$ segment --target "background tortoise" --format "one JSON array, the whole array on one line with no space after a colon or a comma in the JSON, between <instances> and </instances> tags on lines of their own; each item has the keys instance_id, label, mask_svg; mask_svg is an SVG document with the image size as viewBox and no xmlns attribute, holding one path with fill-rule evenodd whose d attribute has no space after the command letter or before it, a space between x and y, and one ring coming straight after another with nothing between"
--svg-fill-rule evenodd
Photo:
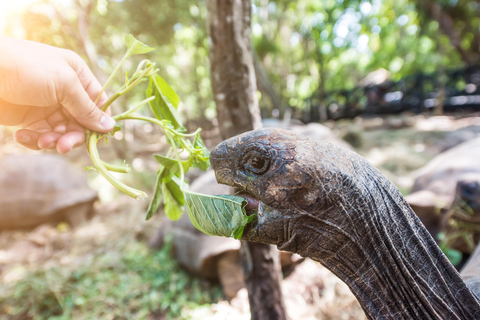
<instances>
[{"instance_id":1,"label":"background tortoise","mask_svg":"<svg viewBox=\"0 0 480 320\"><path fill-rule=\"evenodd\" d=\"M480 216L480 198L478 187L480 180L480 138L476 138L463 143L440 154L415 173L415 180L410 194L405 197L407 201L428 229L435 238L439 232L444 231L449 235L459 231L448 226L448 219L462 216L461 211L468 210L468 215L475 215L475 210ZM453 248L469 254L475 249L460 238L453 244ZM480 233L476 232L474 238L478 242ZM470 208L461 208L466 203ZM475 223L480 226L480 220Z\"/></svg>"},{"instance_id":2,"label":"background tortoise","mask_svg":"<svg viewBox=\"0 0 480 320\"><path fill-rule=\"evenodd\" d=\"M81 171L60 156L44 154L35 154L33 155L13 155L7 156L0 160L0 228L31 228L47 222L57 223L61 221L66 221L73 225L77 225L90 217L93 211L93 204L98 195L88 185L85 173Z\"/></svg>"},{"instance_id":3,"label":"background tortoise","mask_svg":"<svg viewBox=\"0 0 480 320\"><path fill-rule=\"evenodd\" d=\"M296 253L317 260L348 285L369 319L480 319L480 299L468 287L434 241L394 184L375 168L357 154L331 144L316 141L278 129L264 129L246 133L222 142L211 152L211 160L218 182L245 190L245 197L258 200L258 207L249 213L257 215L257 221L247 226L242 238L251 241L277 245L279 249ZM471 287L480 281L478 270L468 282Z\"/></svg>"}]
</instances>

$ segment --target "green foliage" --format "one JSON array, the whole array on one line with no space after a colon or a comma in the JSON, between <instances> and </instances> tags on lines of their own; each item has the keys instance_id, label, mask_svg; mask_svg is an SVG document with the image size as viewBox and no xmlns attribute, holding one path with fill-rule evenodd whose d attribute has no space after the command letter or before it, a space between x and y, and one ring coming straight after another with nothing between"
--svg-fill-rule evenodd
<instances>
[{"instance_id":1,"label":"green foliage","mask_svg":"<svg viewBox=\"0 0 480 320\"><path fill-rule=\"evenodd\" d=\"M207 234L217 236L233 237L239 240L243 234L245 225L255 220L256 216L254 215L247 216L245 211L246 201L243 197L228 195L217 195L213 196L200 194L189 192L185 192L185 196L187 205L187 211L194 227Z\"/></svg>"},{"instance_id":2,"label":"green foliage","mask_svg":"<svg viewBox=\"0 0 480 320\"><path fill-rule=\"evenodd\" d=\"M462 66L463 62L448 38L437 29L424 28L415 5L409 0L359 1L324 1L316 3L308 0L292 1L268 1L253 1L254 6L252 19L253 41L256 50L269 75L273 85L289 105L301 108L306 106L305 98L312 96L320 96L325 92L353 88L369 73L380 68L388 69L391 80L397 80L403 77L421 72L431 72L442 68ZM261 107L267 108L269 104L265 98L268 94L262 94Z\"/></svg>"},{"instance_id":3,"label":"green foliage","mask_svg":"<svg viewBox=\"0 0 480 320\"><path fill-rule=\"evenodd\" d=\"M170 256L171 245L168 241L161 251L151 253L145 244L129 241L122 249L122 254L107 253L84 261L75 268L66 268L59 266L34 272L0 291L0 319L30 319L34 320L47 319L55 320L80 319L147 319L153 314L165 314L167 319L189 319L186 310L196 308L203 305L216 302L221 296L221 289L217 286L213 287L181 270L176 262Z\"/></svg>"},{"instance_id":4,"label":"green foliage","mask_svg":"<svg viewBox=\"0 0 480 320\"><path fill-rule=\"evenodd\" d=\"M143 43L135 38L133 35L129 34L126 38L127 51L126 58L128 58L131 56L138 54L144 54L154 50L154 49Z\"/></svg>"},{"instance_id":5,"label":"green foliage","mask_svg":"<svg viewBox=\"0 0 480 320\"><path fill-rule=\"evenodd\" d=\"M158 75L155 75L150 78L150 82L146 92L147 97L152 95L156 98L152 101L150 101L150 107L153 113L157 119L166 119L170 120L174 128L178 129L182 127L180 118L177 112L177 108L180 101L179 97L173 89L167 84L165 80Z\"/></svg>"},{"instance_id":6,"label":"green foliage","mask_svg":"<svg viewBox=\"0 0 480 320\"><path fill-rule=\"evenodd\" d=\"M445 233L441 232L437 235L439 242L440 240L439 246L442 251L447 257L449 260L454 266L459 264L461 262L462 258L462 253L459 251L452 248L450 243L452 239L447 239Z\"/></svg>"},{"instance_id":7,"label":"green foliage","mask_svg":"<svg viewBox=\"0 0 480 320\"><path fill-rule=\"evenodd\" d=\"M119 97L125 94L145 79L150 80L146 92L147 98L135 106L123 113L112 117L117 121L133 119L146 121L158 125L163 131L170 146L169 154L175 158L157 155L156 159L160 162L153 198L147 211L147 220L151 218L159 208L162 198L166 216L173 220L178 220L183 212L183 207L185 203L182 190L184 186L184 174L191 166L205 170L209 167L209 153L199 134L200 128L192 134L185 134L185 129L176 110L179 104L180 100L175 91L167 84L165 80L156 74L155 64L147 60L142 60L131 78L126 74L124 85L102 106L103 111ZM110 171L128 173L127 168L115 166L104 162L100 159L97 148L98 141L106 136L93 132L87 132L87 150L97 171L108 181L119 190L135 198L145 197L146 195L143 191L132 188L115 178ZM132 55L147 53L154 50L130 35L125 38L127 51L104 85L102 93L121 66ZM148 102L155 118L147 117L135 113L138 109ZM190 158L186 161L182 161L178 154L183 151L188 152ZM112 133L121 130L121 126L116 126ZM193 137L193 144L188 138ZM98 94L97 101L101 94Z\"/></svg>"}]
</instances>

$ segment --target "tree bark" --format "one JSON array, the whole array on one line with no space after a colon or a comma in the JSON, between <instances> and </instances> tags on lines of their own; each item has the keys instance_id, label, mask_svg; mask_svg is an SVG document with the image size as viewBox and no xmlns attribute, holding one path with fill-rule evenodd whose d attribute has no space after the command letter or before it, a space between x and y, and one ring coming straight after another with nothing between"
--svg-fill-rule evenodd
<instances>
[{"instance_id":1,"label":"tree bark","mask_svg":"<svg viewBox=\"0 0 480 320\"><path fill-rule=\"evenodd\" d=\"M208 19L207 24L209 35L210 50L209 54L211 73L212 88L217 108L217 114L221 135L225 139L252 129L261 127L261 119L256 96L256 85L250 34L251 5L249 0L207 0Z\"/></svg>"},{"instance_id":2,"label":"tree bark","mask_svg":"<svg viewBox=\"0 0 480 320\"><path fill-rule=\"evenodd\" d=\"M284 320L288 319L285 310L282 293L279 285L282 279L281 267L278 252L274 246L250 242L242 241L241 251L242 268L244 275L245 282L248 293L252 320L265 320L267 319Z\"/></svg>"},{"instance_id":3,"label":"tree bark","mask_svg":"<svg viewBox=\"0 0 480 320\"><path fill-rule=\"evenodd\" d=\"M93 73L98 77L101 75L105 77L103 73L99 72L98 63L98 57L96 49L91 39L89 31L89 26L90 22L89 20L93 4L92 2L88 2L88 3L84 8L78 0L76 3L77 7L78 19L78 28L82 43L89 61L90 67ZM106 80L107 79L101 79Z\"/></svg>"},{"instance_id":4,"label":"tree bark","mask_svg":"<svg viewBox=\"0 0 480 320\"><path fill-rule=\"evenodd\" d=\"M207 24L210 48L209 54L211 73L212 88L217 109L217 117L222 138L226 139L249 130L261 128L261 120L256 93L257 89L251 42L251 5L250 0L207 0ZM277 253L271 245L248 243L242 241L242 265L245 272L245 280L249 296L251 315L252 320L277 319L287 319L280 286L281 270Z\"/></svg>"}]
</instances>

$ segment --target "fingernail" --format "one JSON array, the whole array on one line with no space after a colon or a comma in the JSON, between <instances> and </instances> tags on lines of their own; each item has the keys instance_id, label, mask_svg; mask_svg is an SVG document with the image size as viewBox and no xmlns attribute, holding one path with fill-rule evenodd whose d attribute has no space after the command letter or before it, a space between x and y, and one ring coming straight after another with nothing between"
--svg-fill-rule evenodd
<instances>
[{"instance_id":1,"label":"fingernail","mask_svg":"<svg viewBox=\"0 0 480 320\"><path fill-rule=\"evenodd\" d=\"M104 115L101 117L100 124L104 129L111 129L113 128L115 124L115 120L107 115Z\"/></svg>"},{"instance_id":2,"label":"fingernail","mask_svg":"<svg viewBox=\"0 0 480 320\"><path fill-rule=\"evenodd\" d=\"M47 149L50 149L55 147L56 146L56 142L54 142L50 143L47 147Z\"/></svg>"},{"instance_id":3,"label":"fingernail","mask_svg":"<svg viewBox=\"0 0 480 320\"><path fill-rule=\"evenodd\" d=\"M20 142L27 143L31 141L31 140L30 136L26 135L25 135L18 141Z\"/></svg>"}]
</instances>

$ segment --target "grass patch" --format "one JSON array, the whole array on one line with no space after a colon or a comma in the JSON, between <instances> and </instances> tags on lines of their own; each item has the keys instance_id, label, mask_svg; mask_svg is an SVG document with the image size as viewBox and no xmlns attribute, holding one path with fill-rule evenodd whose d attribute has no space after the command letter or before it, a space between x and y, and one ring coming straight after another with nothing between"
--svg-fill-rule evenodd
<instances>
[{"instance_id":1,"label":"grass patch","mask_svg":"<svg viewBox=\"0 0 480 320\"><path fill-rule=\"evenodd\" d=\"M218 285L213 285L195 278L180 269L179 265L170 257L170 244L165 245L161 251L153 252L143 243L135 241L125 243L119 251L108 251L103 255L94 254L80 263L75 268L58 265L28 273L20 280L0 289L0 319L50 319L54 320L67 319L147 319L153 314L162 314L167 319L189 319L189 310L217 302L221 297L221 290Z\"/></svg>"}]
</instances>

